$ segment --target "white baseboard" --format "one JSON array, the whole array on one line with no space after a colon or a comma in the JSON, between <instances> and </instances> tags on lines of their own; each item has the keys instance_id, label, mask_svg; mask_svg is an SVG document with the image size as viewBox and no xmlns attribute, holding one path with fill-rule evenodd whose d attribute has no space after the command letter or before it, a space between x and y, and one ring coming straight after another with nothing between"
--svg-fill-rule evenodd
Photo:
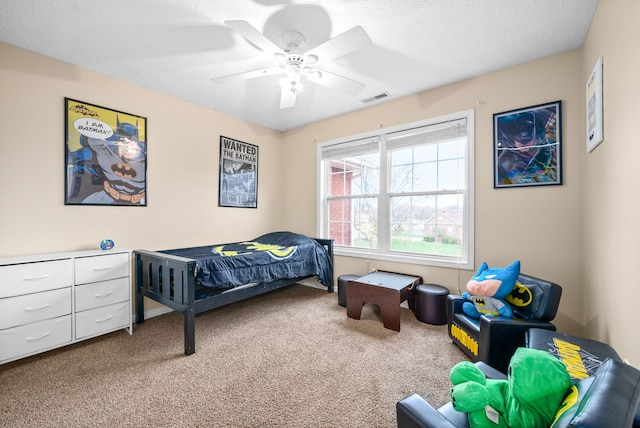
<instances>
[{"instance_id":1,"label":"white baseboard","mask_svg":"<svg viewBox=\"0 0 640 428\"><path fill-rule=\"evenodd\" d=\"M306 279L296 282L299 284L315 288L326 290L327 288L319 282L317 280L309 278L310 279Z\"/></svg>"},{"instance_id":2,"label":"white baseboard","mask_svg":"<svg viewBox=\"0 0 640 428\"><path fill-rule=\"evenodd\" d=\"M174 311L170 308L165 306L163 306L147 311L145 311L144 314L145 320L151 318L165 314ZM135 316L134 314L134 318L135 320Z\"/></svg>"}]
</instances>

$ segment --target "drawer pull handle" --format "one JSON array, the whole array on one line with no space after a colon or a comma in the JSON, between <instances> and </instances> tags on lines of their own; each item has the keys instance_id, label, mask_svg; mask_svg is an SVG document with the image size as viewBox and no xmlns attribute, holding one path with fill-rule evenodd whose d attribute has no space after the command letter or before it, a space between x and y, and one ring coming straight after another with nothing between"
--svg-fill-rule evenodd
<instances>
[{"instance_id":1,"label":"drawer pull handle","mask_svg":"<svg viewBox=\"0 0 640 428\"><path fill-rule=\"evenodd\" d=\"M110 295L113 294L113 291L106 291L108 292L100 293L96 293L94 296L98 298L102 298Z\"/></svg>"},{"instance_id":2,"label":"drawer pull handle","mask_svg":"<svg viewBox=\"0 0 640 428\"><path fill-rule=\"evenodd\" d=\"M103 267L96 267L95 266L94 271L99 271L112 269L114 267L112 266L107 266Z\"/></svg>"},{"instance_id":3,"label":"drawer pull handle","mask_svg":"<svg viewBox=\"0 0 640 428\"><path fill-rule=\"evenodd\" d=\"M50 277L52 275L48 274L44 274L46 275L43 275L35 277L25 277L25 280L29 281L45 279Z\"/></svg>"},{"instance_id":4,"label":"drawer pull handle","mask_svg":"<svg viewBox=\"0 0 640 428\"><path fill-rule=\"evenodd\" d=\"M50 335L50 332L48 332L35 336L29 337L25 339L28 342L32 342L40 340Z\"/></svg>"},{"instance_id":5,"label":"drawer pull handle","mask_svg":"<svg viewBox=\"0 0 640 428\"><path fill-rule=\"evenodd\" d=\"M97 323L104 323L109 321L114 317L111 315L109 316L108 317L103 319L98 319L94 321Z\"/></svg>"},{"instance_id":6,"label":"drawer pull handle","mask_svg":"<svg viewBox=\"0 0 640 428\"><path fill-rule=\"evenodd\" d=\"M47 303L47 304L42 305L37 307L28 307L24 309L24 310L28 312L37 311L46 308L50 306L51 305Z\"/></svg>"}]
</instances>

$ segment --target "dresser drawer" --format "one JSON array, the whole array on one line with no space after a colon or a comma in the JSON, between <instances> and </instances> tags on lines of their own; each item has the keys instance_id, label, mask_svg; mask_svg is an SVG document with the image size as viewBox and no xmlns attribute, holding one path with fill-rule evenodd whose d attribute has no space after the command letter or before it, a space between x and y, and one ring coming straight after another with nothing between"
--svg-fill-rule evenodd
<instances>
[{"instance_id":1,"label":"dresser drawer","mask_svg":"<svg viewBox=\"0 0 640 428\"><path fill-rule=\"evenodd\" d=\"M120 302L129 301L131 293L130 288L129 278L120 278L112 280L99 282L77 286L75 289L76 311L82 311L112 304Z\"/></svg>"},{"instance_id":2,"label":"dresser drawer","mask_svg":"<svg viewBox=\"0 0 640 428\"><path fill-rule=\"evenodd\" d=\"M71 287L68 287L60 289L8 298L0 299L0 329L8 328L69 314L71 313Z\"/></svg>"},{"instance_id":3,"label":"dresser drawer","mask_svg":"<svg viewBox=\"0 0 640 428\"><path fill-rule=\"evenodd\" d=\"M128 327L130 323L131 311L129 301L76 313L76 339L79 339L115 329Z\"/></svg>"},{"instance_id":4,"label":"dresser drawer","mask_svg":"<svg viewBox=\"0 0 640 428\"><path fill-rule=\"evenodd\" d=\"M129 253L115 253L96 256L75 258L75 284L81 284L102 281L130 276L130 272L129 263L130 257Z\"/></svg>"},{"instance_id":5,"label":"dresser drawer","mask_svg":"<svg viewBox=\"0 0 640 428\"><path fill-rule=\"evenodd\" d=\"M8 329L0 330L0 361L25 355L66 344L72 341L71 326L71 315L61 317L42 321Z\"/></svg>"},{"instance_id":6,"label":"dresser drawer","mask_svg":"<svg viewBox=\"0 0 640 428\"><path fill-rule=\"evenodd\" d=\"M0 298L16 296L67 287L73 285L73 261L69 259L58 260L39 262L0 266Z\"/></svg>"}]
</instances>

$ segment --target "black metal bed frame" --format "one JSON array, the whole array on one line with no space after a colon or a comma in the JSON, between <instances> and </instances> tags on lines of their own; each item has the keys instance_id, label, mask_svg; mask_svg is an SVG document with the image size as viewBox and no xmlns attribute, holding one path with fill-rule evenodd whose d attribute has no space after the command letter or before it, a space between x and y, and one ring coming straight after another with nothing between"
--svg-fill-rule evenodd
<instances>
[{"instance_id":1,"label":"black metal bed frame","mask_svg":"<svg viewBox=\"0 0 640 428\"><path fill-rule=\"evenodd\" d=\"M227 290L223 292L212 290L211 294L201 293L202 287L197 287L195 275L196 260L159 252L143 250L135 250L136 312L136 324L144 323L144 296L183 314L184 324L184 339L185 355L195 354L195 316L200 313L291 285L309 277L302 277L291 279L285 279ZM333 240L327 239L313 238L327 249L331 263L331 274L332 282L328 288L328 292L333 292Z\"/></svg>"}]
</instances>

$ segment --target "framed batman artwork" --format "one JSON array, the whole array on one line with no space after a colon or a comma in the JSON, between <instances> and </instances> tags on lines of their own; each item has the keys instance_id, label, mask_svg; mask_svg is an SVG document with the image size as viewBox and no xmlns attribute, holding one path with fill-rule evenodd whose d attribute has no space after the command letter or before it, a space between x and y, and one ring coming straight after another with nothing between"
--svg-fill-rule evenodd
<instances>
[{"instance_id":1,"label":"framed batman artwork","mask_svg":"<svg viewBox=\"0 0 640 428\"><path fill-rule=\"evenodd\" d=\"M146 174L147 156L146 118L133 114L107 108L65 97L65 205L147 206Z\"/></svg>"}]
</instances>

